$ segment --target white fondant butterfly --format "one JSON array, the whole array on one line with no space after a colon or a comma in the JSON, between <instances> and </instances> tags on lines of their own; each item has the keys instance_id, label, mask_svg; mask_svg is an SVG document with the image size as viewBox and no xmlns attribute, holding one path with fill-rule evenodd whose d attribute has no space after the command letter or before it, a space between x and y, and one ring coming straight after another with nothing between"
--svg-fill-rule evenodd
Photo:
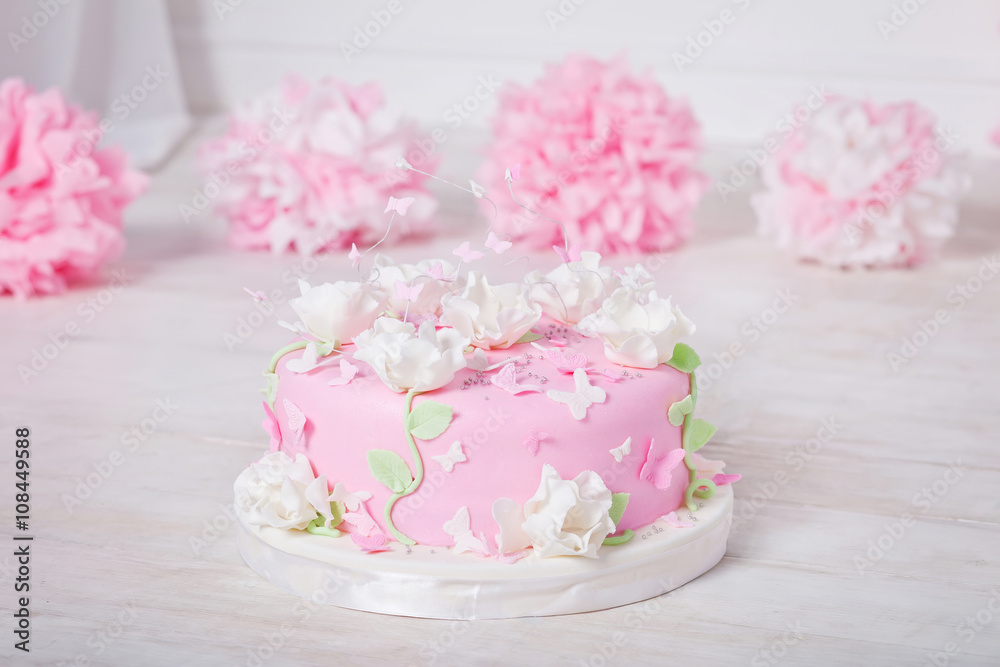
<instances>
[{"instance_id":1,"label":"white fondant butterfly","mask_svg":"<svg viewBox=\"0 0 1000 667\"><path fill-rule=\"evenodd\" d=\"M472 551L482 554L487 554L488 550L482 541L473 534L470 527L470 515L467 506L461 506L453 518L443 524L443 530L455 540L454 553L461 553Z\"/></svg>"},{"instance_id":2,"label":"white fondant butterfly","mask_svg":"<svg viewBox=\"0 0 1000 667\"><path fill-rule=\"evenodd\" d=\"M299 407L288 399L284 399L283 404L287 417L288 424L294 435L296 444L301 444L304 434L304 430L307 420L307 418Z\"/></svg>"},{"instance_id":3,"label":"white fondant butterfly","mask_svg":"<svg viewBox=\"0 0 1000 667\"><path fill-rule=\"evenodd\" d=\"M297 359L290 359L286 364L286 368L290 371L296 373L306 373L324 364L328 359L327 354L331 351L330 346L320 346L313 342L309 342L304 349L301 357Z\"/></svg>"},{"instance_id":4,"label":"white fondant butterfly","mask_svg":"<svg viewBox=\"0 0 1000 667\"><path fill-rule=\"evenodd\" d=\"M631 453L631 437L629 436L624 442L623 444L618 447L611 449L610 453L618 463L622 462L623 458Z\"/></svg>"},{"instance_id":5,"label":"white fondant butterfly","mask_svg":"<svg viewBox=\"0 0 1000 667\"><path fill-rule=\"evenodd\" d=\"M575 386L575 392L570 392L550 390L545 394L554 401L565 404L569 407L572 416L579 421L585 418L588 408L595 403L603 403L606 399L606 393L604 389L590 384L586 371L578 367L573 374Z\"/></svg>"},{"instance_id":6,"label":"white fondant butterfly","mask_svg":"<svg viewBox=\"0 0 1000 667\"><path fill-rule=\"evenodd\" d=\"M432 459L441 465L447 473L451 473L457 463L468 461L462 449L462 443L456 439L452 444L445 455L432 456Z\"/></svg>"},{"instance_id":7,"label":"white fondant butterfly","mask_svg":"<svg viewBox=\"0 0 1000 667\"><path fill-rule=\"evenodd\" d=\"M357 512L362 503L372 498L372 493L365 491L353 492L349 492L341 481L335 485L329 499L334 502L342 502L350 512Z\"/></svg>"},{"instance_id":8,"label":"white fondant butterfly","mask_svg":"<svg viewBox=\"0 0 1000 667\"><path fill-rule=\"evenodd\" d=\"M341 386L349 384L354 379L358 372L358 367L350 363L345 357L341 357L340 362L340 366L341 376L333 379L328 382L328 386Z\"/></svg>"}]
</instances>

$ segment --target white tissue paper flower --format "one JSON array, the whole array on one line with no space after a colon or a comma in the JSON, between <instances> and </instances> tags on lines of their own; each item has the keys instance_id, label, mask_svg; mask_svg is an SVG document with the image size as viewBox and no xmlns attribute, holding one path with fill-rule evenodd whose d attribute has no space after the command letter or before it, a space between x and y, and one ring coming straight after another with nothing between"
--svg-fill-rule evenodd
<instances>
[{"instance_id":1,"label":"white tissue paper flower","mask_svg":"<svg viewBox=\"0 0 1000 667\"><path fill-rule=\"evenodd\" d=\"M276 452L267 455L257 462L253 463L239 475L234 485L236 506L242 511L250 525L303 530L318 516L323 516L327 524L333 520L330 495L325 474L316 478L305 454L298 453L294 461L284 452Z\"/></svg>"},{"instance_id":2,"label":"white tissue paper flower","mask_svg":"<svg viewBox=\"0 0 1000 667\"><path fill-rule=\"evenodd\" d=\"M433 390L448 384L457 372L466 366L464 351L470 340L454 329L448 328L437 329L432 321L424 321L418 330L413 324L387 317L382 317L375 321L373 328L362 333L354 339L357 349L353 358L370 365L382 381L393 391L402 392L411 390L420 392Z\"/></svg>"}]
</instances>

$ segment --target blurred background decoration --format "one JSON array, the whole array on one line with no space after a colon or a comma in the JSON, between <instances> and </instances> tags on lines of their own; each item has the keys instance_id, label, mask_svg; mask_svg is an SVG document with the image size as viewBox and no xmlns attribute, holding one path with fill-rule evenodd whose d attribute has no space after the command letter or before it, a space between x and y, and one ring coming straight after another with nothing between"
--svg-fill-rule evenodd
<instances>
[{"instance_id":1,"label":"blurred background decoration","mask_svg":"<svg viewBox=\"0 0 1000 667\"><path fill-rule=\"evenodd\" d=\"M697 165L683 171L689 178L675 220L648 244L613 234L604 247L628 250L675 246L692 232L685 212L694 204L698 170L710 176L694 220L726 210L745 218L763 171L774 168L770 145L808 122L831 93L879 104L913 101L934 116L953 139L948 153L993 161L999 148L990 139L1000 123L1000 5L990 0L954 0L947 2L845 0L837 3L740 0L604 3L516 1L482 6L454 1L418 5L404 0L344 4L310 0L151 0L139 3L116 0L13 0L0 7L7 45L0 50L0 76L18 75L39 89L57 85L70 101L98 111L111 127L104 141L124 147L138 167L159 171L150 194L138 203L144 214L133 214L137 225L195 225L201 234L218 240L225 232L224 218L248 217L234 208L238 185L214 202L213 186L194 170L196 148L212 137L226 136L226 115L277 88L288 73L313 83L331 77L356 87L374 82L382 91L389 110L414 119L419 129L407 159L437 165L437 174L462 184L485 163L500 102L518 85L529 86L571 54L584 54L608 62L621 56L637 76L647 71L671 99L690 106L706 150ZM476 202L434 182L429 188L441 201L434 219L446 231L469 223ZM252 233L238 234L244 247L311 245L287 225L266 239ZM691 151L697 147L695 121L691 121ZM493 184L490 197L505 201ZM331 245L348 243L346 234Z\"/></svg>"}]
</instances>

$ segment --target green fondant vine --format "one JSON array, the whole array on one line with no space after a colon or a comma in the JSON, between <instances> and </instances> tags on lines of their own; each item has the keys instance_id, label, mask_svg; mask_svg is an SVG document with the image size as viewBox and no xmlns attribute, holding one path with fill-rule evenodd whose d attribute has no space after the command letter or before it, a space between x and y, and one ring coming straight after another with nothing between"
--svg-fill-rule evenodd
<instances>
[{"instance_id":1,"label":"green fondant vine","mask_svg":"<svg viewBox=\"0 0 1000 667\"><path fill-rule=\"evenodd\" d=\"M629 493L612 493L612 505L609 510L609 514L616 528L620 522L629 501ZM634 531L627 529L620 535L607 536L602 543L603 546L614 546L626 543L634 537Z\"/></svg>"},{"instance_id":2,"label":"green fondant vine","mask_svg":"<svg viewBox=\"0 0 1000 667\"><path fill-rule=\"evenodd\" d=\"M714 434L717 428L706 421L692 417L697 401L697 384L694 372L701 362L694 350L685 344L679 343L675 346L671 359L665 363L688 375L690 384L690 394L680 401L670 406L668 417L672 423L683 413L682 434L682 445L685 451L684 462L689 472L689 482L684 495L684 503L690 511L697 511L698 507L694 498L708 499L714 495L717 488L715 483L711 480L698 477L692 454L702 447Z\"/></svg>"},{"instance_id":3,"label":"green fondant vine","mask_svg":"<svg viewBox=\"0 0 1000 667\"><path fill-rule=\"evenodd\" d=\"M381 449L369 450L367 457L369 467L376 479L393 493L387 501L384 510L384 521L399 543L413 545L417 543L397 529L392 520L391 514L393 507L398 500L415 492L421 484L424 472L422 458L414 439L430 440L439 436L448 428L452 420L453 412L452 407L433 401L424 401L415 410L411 409L413 398L418 392L411 391L406 394L404 409L404 426L405 434L413 460L414 472L397 453L390 450Z\"/></svg>"}]
</instances>

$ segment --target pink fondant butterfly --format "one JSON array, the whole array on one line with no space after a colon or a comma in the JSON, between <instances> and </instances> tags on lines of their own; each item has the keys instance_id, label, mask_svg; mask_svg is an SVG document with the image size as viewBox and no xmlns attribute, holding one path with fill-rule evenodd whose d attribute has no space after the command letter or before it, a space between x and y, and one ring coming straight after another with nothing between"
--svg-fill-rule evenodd
<instances>
[{"instance_id":1,"label":"pink fondant butterfly","mask_svg":"<svg viewBox=\"0 0 1000 667\"><path fill-rule=\"evenodd\" d=\"M427 271L428 276L433 279L449 282L454 280L454 276L445 276L442 262L435 262Z\"/></svg>"},{"instance_id":2,"label":"pink fondant butterfly","mask_svg":"<svg viewBox=\"0 0 1000 667\"><path fill-rule=\"evenodd\" d=\"M519 180L520 176L520 172L521 166L519 162L513 166L507 169L505 175L505 180L510 181L514 181Z\"/></svg>"},{"instance_id":3,"label":"pink fondant butterfly","mask_svg":"<svg viewBox=\"0 0 1000 667\"><path fill-rule=\"evenodd\" d=\"M255 302L262 302L267 300L267 296L265 292L257 290L253 290L247 287L243 287L244 291L245 291L252 297Z\"/></svg>"},{"instance_id":4,"label":"pink fondant butterfly","mask_svg":"<svg viewBox=\"0 0 1000 667\"><path fill-rule=\"evenodd\" d=\"M493 231L489 232L487 240L485 244L486 247L493 250L496 254L501 255L507 250L511 248L513 244L509 241L500 239Z\"/></svg>"},{"instance_id":5,"label":"pink fondant butterfly","mask_svg":"<svg viewBox=\"0 0 1000 667\"><path fill-rule=\"evenodd\" d=\"M356 268L359 264L361 259L361 254L358 250L356 244L352 243L352 247L350 252L349 252L348 256L352 261L352 267Z\"/></svg>"},{"instance_id":6,"label":"pink fondant butterfly","mask_svg":"<svg viewBox=\"0 0 1000 667\"><path fill-rule=\"evenodd\" d=\"M534 428L531 428L529 434L523 442L524 445L532 455L536 455L539 449L540 442L549 437L548 433L540 431Z\"/></svg>"},{"instance_id":7,"label":"pink fondant butterfly","mask_svg":"<svg viewBox=\"0 0 1000 667\"><path fill-rule=\"evenodd\" d=\"M370 553L380 552L389 550L385 535L380 532L370 536L365 536L359 533L351 533L351 540L364 551Z\"/></svg>"},{"instance_id":8,"label":"pink fondant butterfly","mask_svg":"<svg viewBox=\"0 0 1000 667\"><path fill-rule=\"evenodd\" d=\"M677 511L672 511L661 517L663 521L667 523L670 526L676 528L688 528L693 526L695 524L680 519L676 512Z\"/></svg>"},{"instance_id":9,"label":"pink fondant butterfly","mask_svg":"<svg viewBox=\"0 0 1000 667\"><path fill-rule=\"evenodd\" d=\"M394 211L398 213L402 216L405 216L408 209L416 199L409 197L400 199L390 196L386 207L384 213Z\"/></svg>"},{"instance_id":10,"label":"pink fondant butterfly","mask_svg":"<svg viewBox=\"0 0 1000 667\"><path fill-rule=\"evenodd\" d=\"M367 512L367 511L362 505L357 512L348 512L344 514L343 519L345 522L354 527L359 534L368 537L380 532L377 525Z\"/></svg>"},{"instance_id":11,"label":"pink fondant butterfly","mask_svg":"<svg viewBox=\"0 0 1000 667\"><path fill-rule=\"evenodd\" d=\"M685 450L680 448L672 450L662 457L656 458L654 453L655 447L655 439L651 439L647 457L639 472L639 478L649 481L655 485L657 489L664 490L668 489L672 480L672 471L684 460Z\"/></svg>"},{"instance_id":12,"label":"pink fondant butterfly","mask_svg":"<svg viewBox=\"0 0 1000 667\"><path fill-rule=\"evenodd\" d=\"M273 411L265 400L263 404L265 412L265 418L262 422L262 426L270 437L270 451L275 452L279 450L281 441L281 435L279 425Z\"/></svg>"},{"instance_id":13,"label":"pink fondant butterfly","mask_svg":"<svg viewBox=\"0 0 1000 667\"><path fill-rule=\"evenodd\" d=\"M743 476L739 474L729 474L717 473L711 480L718 486L730 484L739 481Z\"/></svg>"},{"instance_id":14,"label":"pink fondant butterfly","mask_svg":"<svg viewBox=\"0 0 1000 667\"><path fill-rule=\"evenodd\" d=\"M350 363L346 358L342 357L340 360L340 366L341 376L333 379L328 382L328 386L342 386L350 383L358 373L358 367Z\"/></svg>"},{"instance_id":15,"label":"pink fondant butterfly","mask_svg":"<svg viewBox=\"0 0 1000 667\"><path fill-rule=\"evenodd\" d=\"M516 364L512 362L503 367L498 373L491 377L491 383L514 395L525 392L540 392L542 389L540 385L524 384L525 385L518 384L516 374L517 369Z\"/></svg>"},{"instance_id":16,"label":"pink fondant butterfly","mask_svg":"<svg viewBox=\"0 0 1000 667\"><path fill-rule=\"evenodd\" d=\"M578 368L585 368L588 361L587 357L581 353L570 355L558 349L547 348L542 351L547 359L562 373L572 374Z\"/></svg>"},{"instance_id":17,"label":"pink fondant butterfly","mask_svg":"<svg viewBox=\"0 0 1000 667\"><path fill-rule=\"evenodd\" d=\"M396 293L396 299L415 303L424 287L424 283L419 283L415 285L410 285L402 281L398 281L395 283Z\"/></svg>"},{"instance_id":18,"label":"pink fondant butterfly","mask_svg":"<svg viewBox=\"0 0 1000 667\"><path fill-rule=\"evenodd\" d=\"M582 260L580 243L577 243L565 250L562 246L554 245L552 247L562 260L564 263L577 262Z\"/></svg>"},{"instance_id":19,"label":"pink fondant butterfly","mask_svg":"<svg viewBox=\"0 0 1000 667\"><path fill-rule=\"evenodd\" d=\"M468 263L475 261L485 256L483 252L470 250L470 241L466 241L453 250L453 254L461 258L463 262Z\"/></svg>"},{"instance_id":20,"label":"pink fondant butterfly","mask_svg":"<svg viewBox=\"0 0 1000 667\"><path fill-rule=\"evenodd\" d=\"M307 422L307 418L299 407L286 398L282 401L286 413L288 425L295 436L295 441L296 445L301 445L304 435L304 430Z\"/></svg>"}]
</instances>

